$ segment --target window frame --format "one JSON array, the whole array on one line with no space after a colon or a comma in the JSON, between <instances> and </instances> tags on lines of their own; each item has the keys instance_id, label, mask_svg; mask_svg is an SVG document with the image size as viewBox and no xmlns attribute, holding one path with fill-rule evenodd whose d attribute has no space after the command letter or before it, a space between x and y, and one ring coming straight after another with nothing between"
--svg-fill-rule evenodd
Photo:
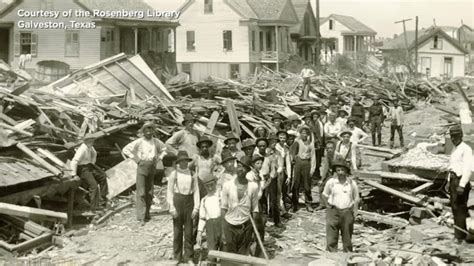
<instances>
[{"instance_id":1,"label":"window frame","mask_svg":"<svg viewBox=\"0 0 474 266\"><path fill-rule=\"evenodd\" d=\"M80 55L80 31L76 30L66 30L65 33L65 45L64 56L67 57L79 57ZM77 45L77 53L68 53L68 35L70 35L70 39L71 41L69 45L71 45L71 50L75 49L73 45ZM74 35L77 35L77 40L75 43L74 40ZM111 35L113 34L112 32ZM106 38L107 40L107 35Z\"/></svg>"},{"instance_id":2,"label":"window frame","mask_svg":"<svg viewBox=\"0 0 474 266\"><path fill-rule=\"evenodd\" d=\"M223 33L223 49L225 52L229 52L233 51L232 38L232 30L224 30ZM226 34L228 35L227 37L230 37L230 41L228 38L226 41Z\"/></svg>"},{"instance_id":3,"label":"window frame","mask_svg":"<svg viewBox=\"0 0 474 266\"><path fill-rule=\"evenodd\" d=\"M186 51L189 52L195 52L196 50L196 34L194 30L190 30L186 31ZM190 41L189 39L190 35L188 34L192 33L193 44L190 47Z\"/></svg>"}]
</instances>

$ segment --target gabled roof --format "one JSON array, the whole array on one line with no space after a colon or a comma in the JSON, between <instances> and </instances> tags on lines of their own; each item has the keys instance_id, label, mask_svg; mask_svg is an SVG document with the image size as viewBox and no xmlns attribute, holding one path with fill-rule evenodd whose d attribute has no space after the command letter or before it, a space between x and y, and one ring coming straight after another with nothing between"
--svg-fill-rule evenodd
<instances>
[{"instance_id":1,"label":"gabled roof","mask_svg":"<svg viewBox=\"0 0 474 266\"><path fill-rule=\"evenodd\" d=\"M309 0L291 0L292 3L296 12L297 18L298 16L299 23L291 28L291 33L299 33L303 24L305 15L307 10L309 9L311 13L311 20L315 25L316 27L316 20L311 4Z\"/></svg>"},{"instance_id":2,"label":"gabled roof","mask_svg":"<svg viewBox=\"0 0 474 266\"><path fill-rule=\"evenodd\" d=\"M254 20L265 22L280 22L293 24L298 22L297 15L293 6L289 0L223 0L228 5L240 15L241 15L243 19ZM196 0L187 0L179 10L179 11L184 12Z\"/></svg>"},{"instance_id":3,"label":"gabled roof","mask_svg":"<svg viewBox=\"0 0 474 266\"><path fill-rule=\"evenodd\" d=\"M360 33L376 35L378 33L377 32L364 24L353 17L335 14L332 14L327 17L321 20L321 25L330 19L333 19L339 22L348 28L353 32L356 33Z\"/></svg>"},{"instance_id":4,"label":"gabled roof","mask_svg":"<svg viewBox=\"0 0 474 266\"><path fill-rule=\"evenodd\" d=\"M418 33L418 45L419 47L427 41L431 39L435 35L441 35L445 40L449 42L462 52L467 53L469 52L456 40L452 38L445 32L444 32L442 28L438 27L431 27L424 30L420 30ZM406 35L409 50L414 49L416 45L415 40L415 31L408 31L404 34L401 34L392 40L391 40L386 43L379 49L384 50L394 50L405 49L405 37Z\"/></svg>"},{"instance_id":5,"label":"gabled roof","mask_svg":"<svg viewBox=\"0 0 474 266\"><path fill-rule=\"evenodd\" d=\"M462 25L458 30L459 38L462 43L473 43L474 41L474 30L470 27L467 25Z\"/></svg>"}]
</instances>

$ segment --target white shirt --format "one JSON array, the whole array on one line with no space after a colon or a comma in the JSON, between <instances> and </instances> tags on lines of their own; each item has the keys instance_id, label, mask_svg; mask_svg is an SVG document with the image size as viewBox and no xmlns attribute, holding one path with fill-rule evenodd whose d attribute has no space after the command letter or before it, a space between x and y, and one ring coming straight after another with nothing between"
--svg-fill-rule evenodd
<instances>
[{"instance_id":1,"label":"white shirt","mask_svg":"<svg viewBox=\"0 0 474 266\"><path fill-rule=\"evenodd\" d=\"M170 206L170 211L175 210L174 202L173 199L174 193L185 195L193 195L194 203L194 210L199 210L200 198L199 189L198 184L197 177L191 175L190 169L181 170L183 169L174 169L170 174L168 182L167 193L167 199Z\"/></svg>"},{"instance_id":2,"label":"white shirt","mask_svg":"<svg viewBox=\"0 0 474 266\"><path fill-rule=\"evenodd\" d=\"M390 106L389 112L388 114L392 121L392 123L395 123L395 120L397 125L403 125L404 120L403 117L403 108L400 106L397 107L393 106L391 108Z\"/></svg>"},{"instance_id":3,"label":"white shirt","mask_svg":"<svg viewBox=\"0 0 474 266\"><path fill-rule=\"evenodd\" d=\"M341 129L341 130L347 127L347 118L338 117L337 119L336 117L336 123L338 123Z\"/></svg>"},{"instance_id":4,"label":"white shirt","mask_svg":"<svg viewBox=\"0 0 474 266\"><path fill-rule=\"evenodd\" d=\"M315 75L315 73L312 69L308 68L304 68L303 70L302 68L301 75L304 78L309 78Z\"/></svg>"},{"instance_id":5,"label":"white shirt","mask_svg":"<svg viewBox=\"0 0 474 266\"><path fill-rule=\"evenodd\" d=\"M161 160L166 153L165 150L165 145L159 139L153 138L149 140L144 138L140 138L130 143L123 148L123 152L127 157L132 158L136 161L151 161L159 157Z\"/></svg>"},{"instance_id":6,"label":"white shirt","mask_svg":"<svg viewBox=\"0 0 474 266\"><path fill-rule=\"evenodd\" d=\"M239 225L243 224L249 220L252 213L258 212L258 187L256 183L252 182L248 182L246 191L243 197L239 201L237 193L237 186L234 181L229 181L224 184L222 192L222 199L221 197L222 208L228 210L225 216L225 220L229 223L233 225Z\"/></svg>"},{"instance_id":7,"label":"white shirt","mask_svg":"<svg viewBox=\"0 0 474 266\"><path fill-rule=\"evenodd\" d=\"M198 231L203 231L205 224L206 221L210 219L215 219L220 217L221 216L220 199L219 195L217 192L212 195L206 195L201 201L199 215L200 219L198 225Z\"/></svg>"},{"instance_id":8,"label":"white shirt","mask_svg":"<svg viewBox=\"0 0 474 266\"><path fill-rule=\"evenodd\" d=\"M77 173L77 169L78 165L80 165L95 164L97 156L97 153L93 146L90 148L85 144L83 142L77 150L71 162L72 175L76 175Z\"/></svg>"},{"instance_id":9,"label":"white shirt","mask_svg":"<svg viewBox=\"0 0 474 266\"><path fill-rule=\"evenodd\" d=\"M467 183L468 183L470 179L473 159L472 150L468 145L462 142L458 146L454 148L450 156L449 169L454 172L457 176L461 176L461 179L459 183L459 187L465 187Z\"/></svg>"},{"instance_id":10,"label":"white shirt","mask_svg":"<svg viewBox=\"0 0 474 266\"><path fill-rule=\"evenodd\" d=\"M363 131L363 130L357 127L354 127L351 131L352 135L350 139L351 142L355 144L358 144L363 141L368 137L368 134Z\"/></svg>"},{"instance_id":11,"label":"white shirt","mask_svg":"<svg viewBox=\"0 0 474 266\"><path fill-rule=\"evenodd\" d=\"M338 135L341 131L342 130L339 123L335 122L334 124L329 121L325 124L324 128L325 134L328 137L333 138L338 136Z\"/></svg>"},{"instance_id":12,"label":"white shirt","mask_svg":"<svg viewBox=\"0 0 474 266\"><path fill-rule=\"evenodd\" d=\"M328 180L323 191L323 195L328 198L328 203L334 206L339 209L344 209L352 207L359 199L359 193L357 185L355 181L348 177L344 183L341 183L337 177L333 177Z\"/></svg>"},{"instance_id":13,"label":"white shirt","mask_svg":"<svg viewBox=\"0 0 474 266\"><path fill-rule=\"evenodd\" d=\"M194 134L189 131L185 129L179 131L172 135L166 142L166 144L168 144L172 146L178 150L183 150L187 151L190 157L192 157L198 154L199 154L199 152L196 144L197 144L199 136Z\"/></svg>"}]
</instances>

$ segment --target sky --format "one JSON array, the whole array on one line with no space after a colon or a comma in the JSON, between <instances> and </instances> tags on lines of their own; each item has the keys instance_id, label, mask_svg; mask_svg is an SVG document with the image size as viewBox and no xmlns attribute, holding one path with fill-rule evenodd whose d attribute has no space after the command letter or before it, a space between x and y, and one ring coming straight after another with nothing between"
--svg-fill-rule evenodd
<instances>
[{"instance_id":1,"label":"sky","mask_svg":"<svg viewBox=\"0 0 474 266\"><path fill-rule=\"evenodd\" d=\"M332 14L336 14L352 16L376 31L378 37L393 37L393 35L403 32L403 28L402 24L395 24L395 22L404 19L412 18L413 20L406 23L407 30L415 30L415 17L419 16L419 29L428 27L433 25L434 18L437 26L461 26L461 19L466 25L474 26L474 0L320 0L320 16L323 17ZM182 5L185 0L144 0L156 9L173 10ZM314 6L315 0L310 0ZM216 1L224 1L222 0L213 0Z\"/></svg>"}]
</instances>

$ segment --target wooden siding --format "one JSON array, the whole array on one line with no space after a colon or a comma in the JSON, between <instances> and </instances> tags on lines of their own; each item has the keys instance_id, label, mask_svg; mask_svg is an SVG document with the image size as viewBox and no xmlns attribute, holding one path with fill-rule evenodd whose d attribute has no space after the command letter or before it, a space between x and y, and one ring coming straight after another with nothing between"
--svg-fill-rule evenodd
<instances>
[{"instance_id":1,"label":"wooden siding","mask_svg":"<svg viewBox=\"0 0 474 266\"><path fill-rule=\"evenodd\" d=\"M223 1L213 1L213 13L209 14L204 14L204 1L195 1L191 6L182 13L180 17L180 22L181 26L177 28L177 42L176 46L177 52L177 62L204 62L213 63L220 62L225 63L230 62L234 63L249 62L249 55L250 47L248 26L240 23L241 17ZM233 50L225 52L223 48L223 30L232 30L232 46ZM195 51L187 51L186 42L186 31L195 31Z\"/></svg>"},{"instance_id":2,"label":"wooden siding","mask_svg":"<svg viewBox=\"0 0 474 266\"><path fill-rule=\"evenodd\" d=\"M338 44L336 45L337 51L334 52L341 53L342 53L344 46L342 32L346 31L350 31L350 29L346 27L342 24L335 20L334 21L334 30L329 30L329 20L324 23L320 25L320 33L322 38L337 38Z\"/></svg>"},{"instance_id":3,"label":"wooden siding","mask_svg":"<svg viewBox=\"0 0 474 266\"><path fill-rule=\"evenodd\" d=\"M55 60L64 62L70 65L71 69L77 69L96 62L100 60L100 27L93 29L85 29L79 30L79 44L80 46L79 57L65 57L65 46L66 30L60 29L56 30L48 29L18 29L17 24L19 20L27 21L42 22L46 21L65 22L68 26L70 20L81 21L85 22L90 20L90 18L65 18L61 16L57 19L37 18L22 18L16 15L19 9L32 10L40 10L41 1L37 0L24 0L10 12L0 19L0 22L14 22L13 30L10 37L10 63L17 67L19 57L14 55L14 34L18 32L30 32L38 34L38 47L37 56L32 58L32 61L27 63L27 69L34 69L37 62L44 60ZM71 0L63 0L59 1L54 1L54 10L59 11L81 8Z\"/></svg>"},{"instance_id":4,"label":"wooden siding","mask_svg":"<svg viewBox=\"0 0 474 266\"><path fill-rule=\"evenodd\" d=\"M234 63L209 62L196 62L192 63L186 62L178 63L178 70L182 72L182 64L187 63L191 64L191 80L196 81L201 81L206 79L211 76L218 77L224 79L230 79L230 65ZM235 63L239 65L240 76L244 77L248 76L250 71L250 63Z\"/></svg>"}]
</instances>

